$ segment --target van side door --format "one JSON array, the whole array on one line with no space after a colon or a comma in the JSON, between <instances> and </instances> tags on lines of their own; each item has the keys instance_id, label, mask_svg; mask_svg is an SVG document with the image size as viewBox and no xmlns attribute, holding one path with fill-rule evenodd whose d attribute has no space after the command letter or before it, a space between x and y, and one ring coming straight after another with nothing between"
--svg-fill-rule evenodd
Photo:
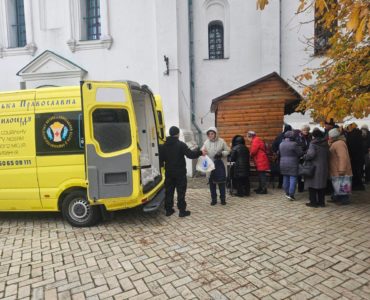
<instances>
[{"instance_id":1,"label":"van side door","mask_svg":"<svg viewBox=\"0 0 370 300\"><path fill-rule=\"evenodd\" d=\"M40 198L39 187L37 177L37 167L35 147L35 134L42 134L35 131L35 91L23 91L21 92L1 93L0 96L0 210L25 210L29 211L42 209Z\"/></svg>"},{"instance_id":2,"label":"van side door","mask_svg":"<svg viewBox=\"0 0 370 300\"><path fill-rule=\"evenodd\" d=\"M88 183L88 196L91 201L113 198L122 198L135 196L138 192L138 188L139 184L133 185L134 181L139 182L138 172L133 173L133 167L138 162L136 130L136 124L129 87L127 83L119 82L100 82L86 81L81 83L82 100L84 119L86 167Z\"/></svg>"}]
</instances>

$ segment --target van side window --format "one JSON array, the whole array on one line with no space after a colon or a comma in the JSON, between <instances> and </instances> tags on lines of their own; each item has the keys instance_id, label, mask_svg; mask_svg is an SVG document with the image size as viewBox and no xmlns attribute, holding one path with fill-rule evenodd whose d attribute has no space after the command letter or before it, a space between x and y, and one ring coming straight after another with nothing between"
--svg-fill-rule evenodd
<instances>
[{"instance_id":1,"label":"van side window","mask_svg":"<svg viewBox=\"0 0 370 300\"><path fill-rule=\"evenodd\" d=\"M163 126L163 120L162 113L159 111L157 111L157 113L160 129L160 138L163 139L164 139L165 136Z\"/></svg>"},{"instance_id":2,"label":"van side window","mask_svg":"<svg viewBox=\"0 0 370 300\"><path fill-rule=\"evenodd\" d=\"M84 154L84 139L83 120L81 112L72 111L70 112L36 113L35 118L35 126L36 152L37 156L55 155Z\"/></svg>"},{"instance_id":3,"label":"van side window","mask_svg":"<svg viewBox=\"0 0 370 300\"><path fill-rule=\"evenodd\" d=\"M101 151L105 153L110 153L124 149L131 145L131 135L129 117L128 112L124 109L96 109L93 113L93 126L94 136L95 140L99 143Z\"/></svg>"}]
</instances>

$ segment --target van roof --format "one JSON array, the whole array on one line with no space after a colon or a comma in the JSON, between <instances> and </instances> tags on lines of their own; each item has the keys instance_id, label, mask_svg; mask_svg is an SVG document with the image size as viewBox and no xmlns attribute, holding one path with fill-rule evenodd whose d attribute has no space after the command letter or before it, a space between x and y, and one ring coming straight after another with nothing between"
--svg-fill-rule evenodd
<instances>
[{"instance_id":1,"label":"van roof","mask_svg":"<svg viewBox=\"0 0 370 300\"><path fill-rule=\"evenodd\" d=\"M42 89L43 91L48 90L53 91L62 89L65 90L75 90L76 88L80 88L80 87L76 85L77 86L68 86L56 87L48 86L32 89L17 90L9 91L5 91L1 92L0 90L0 95L12 94L15 93L20 94L25 93L34 92L38 91ZM0 100L1 102L1 98Z\"/></svg>"},{"instance_id":2,"label":"van roof","mask_svg":"<svg viewBox=\"0 0 370 300\"><path fill-rule=\"evenodd\" d=\"M64 91L69 90L75 90L76 88L80 89L80 85L74 85L72 86L43 86L38 88L30 89L18 90L4 91L0 91L0 95L3 95L11 93L18 93L18 94L30 92L35 92L40 90L41 89L44 91L48 91L48 90L52 91L56 91L60 89L63 89ZM134 87L139 88L141 87L139 83L133 81L125 80L117 80L113 81L94 81L97 82L116 82L127 83L131 88Z\"/></svg>"}]
</instances>

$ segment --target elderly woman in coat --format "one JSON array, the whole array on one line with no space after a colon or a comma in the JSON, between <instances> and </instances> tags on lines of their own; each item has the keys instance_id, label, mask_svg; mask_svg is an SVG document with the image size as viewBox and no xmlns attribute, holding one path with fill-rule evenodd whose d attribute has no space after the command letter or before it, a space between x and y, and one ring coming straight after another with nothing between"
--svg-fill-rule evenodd
<instances>
[{"instance_id":1,"label":"elderly woman in coat","mask_svg":"<svg viewBox=\"0 0 370 300\"><path fill-rule=\"evenodd\" d=\"M345 138L336 127L330 130L328 134L330 147L329 150L329 174L331 177L340 176L352 176L352 171L350 158ZM349 194L344 195L333 195L333 201L339 204L345 205L350 203Z\"/></svg>"},{"instance_id":2,"label":"elderly woman in coat","mask_svg":"<svg viewBox=\"0 0 370 300\"><path fill-rule=\"evenodd\" d=\"M233 168L233 179L237 188L237 192L236 196L240 197L249 196L250 194L250 184L249 180L250 164L250 154L248 149L245 145L245 141L242 135L238 135L233 138L233 145L230 156L230 161L234 163Z\"/></svg>"},{"instance_id":3,"label":"elderly woman in coat","mask_svg":"<svg viewBox=\"0 0 370 300\"><path fill-rule=\"evenodd\" d=\"M327 183L328 173L328 167L329 147L327 141L324 136L324 132L322 132L319 128L315 128L312 133L312 140L306 153L303 160L311 162L315 169L314 176L309 178L307 177L304 178L305 188L307 188L309 192L309 198L310 202L305 204L310 207L325 207L325 192Z\"/></svg>"},{"instance_id":4,"label":"elderly woman in coat","mask_svg":"<svg viewBox=\"0 0 370 300\"><path fill-rule=\"evenodd\" d=\"M201 150L205 152L213 161L225 158L230 154L230 150L226 143L223 139L219 137L216 127L210 127L206 132L208 138L205 142ZM224 205L226 204L226 182L214 182L211 175L209 178L209 182L211 197L211 204L212 206L217 204L217 195L216 186L218 185L219 188L221 204ZM213 173L214 173L219 170L214 170ZM226 171L224 176L226 179Z\"/></svg>"},{"instance_id":5,"label":"elderly woman in coat","mask_svg":"<svg viewBox=\"0 0 370 300\"><path fill-rule=\"evenodd\" d=\"M280 171L283 176L283 187L285 191L287 199L291 200L295 200L295 193L298 174L298 167L300 158L304 153L301 147L296 143L295 135L293 131L287 131L284 135L284 141L279 145L280 161Z\"/></svg>"},{"instance_id":6,"label":"elderly woman in coat","mask_svg":"<svg viewBox=\"0 0 370 300\"><path fill-rule=\"evenodd\" d=\"M254 131L248 131L247 138L250 142L250 156L253 160L257 170L258 174L259 184L258 188L254 190L257 194L267 194L267 172L270 168L269 160L267 154L265 144L262 139L259 138Z\"/></svg>"}]
</instances>

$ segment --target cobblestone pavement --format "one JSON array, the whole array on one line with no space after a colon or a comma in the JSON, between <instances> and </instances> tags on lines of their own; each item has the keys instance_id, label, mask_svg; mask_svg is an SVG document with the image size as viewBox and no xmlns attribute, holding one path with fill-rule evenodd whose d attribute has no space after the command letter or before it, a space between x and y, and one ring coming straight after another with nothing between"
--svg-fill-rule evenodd
<instances>
[{"instance_id":1,"label":"cobblestone pavement","mask_svg":"<svg viewBox=\"0 0 370 300\"><path fill-rule=\"evenodd\" d=\"M187 194L188 206L192 213L191 217L181 218L176 215L165 217L162 211L146 215L137 209L119 212L114 219L92 228L72 228L57 214L14 214L0 213L0 299L204 299L370 299L370 192L358 192L353 197L353 204L349 206L337 206L331 203L325 208L309 208L304 205L307 194L299 194L295 203L283 199L281 190L270 189L268 195L258 195L248 198L227 198L227 206L210 207L208 191L204 189L190 189Z\"/></svg>"}]
</instances>

